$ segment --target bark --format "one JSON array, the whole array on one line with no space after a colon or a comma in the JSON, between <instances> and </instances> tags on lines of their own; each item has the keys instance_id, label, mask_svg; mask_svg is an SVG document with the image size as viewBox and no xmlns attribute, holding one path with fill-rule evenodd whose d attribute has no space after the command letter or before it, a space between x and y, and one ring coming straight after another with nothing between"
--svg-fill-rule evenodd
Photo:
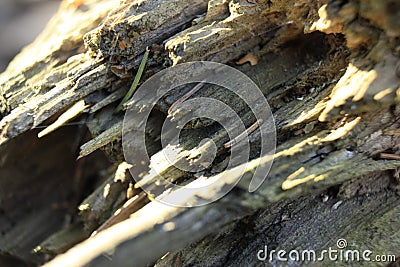
<instances>
[{"instance_id":1,"label":"bark","mask_svg":"<svg viewBox=\"0 0 400 267\"><path fill-rule=\"evenodd\" d=\"M0 262L13 260L32 265L49 261L46 266L109 266L111 260L118 266L143 266L151 264L158 266L208 266L243 265L258 266L257 252L266 245L274 249L326 249L342 237L353 244L353 248L370 249L376 254L398 254L399 240L399 147L400 44L399 5L393 1L283 1L171 0L123 1L117 6L110 0L92 2L63 2L58 13L37 40L18 55L1 76L0 115L1 185L0 204L2 237L0 241ZM209 205L193 208L180 208L163 205L137 188L140 184L156 187L164 199L181 196L181 190L171 190L160 178L125 162L121 145L123 112L115 113L115 109L128 90L147 47L151 50L142 81L171 65L198 60L207 60L228 64L248 75L259 87L272 109L277 133L277 148L274 158L259 156L261 133L257 130L250 135L251 150L250 161L240 182L227 196ZM163 167L160 173L170 181L194 186L204 182L202 175L215 182L209 190L198 190L182 201L200 202L218 195L223 188L234 183L242 166L223 167L230 151L223 145L230 141L226 131L209 119L196 120L186 127L181 142L186 151L177 152L175 160L181 163L207 152L208 146L187 154L205 136L215 141L218 160L204 173L190 173L179 170L162 156L166 149L159 145L161 125L165 119L177 120L185 115L185 110L171 111L171 106L193 87L183 86L158 101L146 128L146 146L152 158L144 167L156 162ZM227 101L248 128L256 119L240 100L213 85L207 85L193 95ZM249 184L256 167L270 164L274 161L267 179L255 193L248 193ZM85 124L91 135L90 139L76 127L65 126L70 121ZM195 103L193 110L209 109L215 113L224 112L215 107L204 107ZM135 186L128 170L145 178ZM67 203L69 211L54 209L55 203ZM148 103L138 101L125 106L140 108ZM48 128L37 139L38 127L50 124ZM23 160L25 167L15 173L15 163ZM21 207L27 198L32 203L29 209ZM109 162L105 163L99 148L108 156ZM70 181L63 188L59 181ZM272 265L282 264L273 260ZM78 153L76 143L81 145Z\"/></svg>"}]
</instances>

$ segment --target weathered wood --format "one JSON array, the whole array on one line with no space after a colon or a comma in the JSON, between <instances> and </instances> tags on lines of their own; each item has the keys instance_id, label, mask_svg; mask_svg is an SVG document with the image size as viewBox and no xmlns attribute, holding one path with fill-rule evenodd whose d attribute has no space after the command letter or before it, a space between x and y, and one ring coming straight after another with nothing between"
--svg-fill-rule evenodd
<instances>
[{"instance_id":1,"label":"weathered wood","mask_svg":"<svg viewBox=\"0 0 400 267\"><path fill-rule=\"evenodd\" d=\"M259 157L260 131L251 133L252 154L244 176L234 191L216 203L194 209L167 207L155 201L142 207L145 201L127 203L120 213L111 215L124 202L126 186L116 189L110 203L101 195L104 185L99 187L83 204L89 204L89 215L80 214L90 232L106 220L99 233L50 262L48 266L76 265L108 266L110 256L118 266L145 265L155 261L167 252L171 252L219 231L226 225L231 232L214 239L206 237L206 245L199 243L165 258L158 264L166 266L177 263L221 266L225 263L257 264L254 254L266 228L267 240L287 249L315 244L322 246L343 237L374 247L378 252L393 251L398 242L388 235L374 245L361 237L367 232L377 239L371 227L387 228L398 208L398 198L394 192L398 187L393 171L399 169L399 97L400 93L398 7L390 1L349 1L339 4L335 2L289 1L200 0L124 1L111 12L111 0L89 5L84 17L99 14L80 27L77 36L73 30L55 39L65 45L66 40L77 40L71 49L57 47L21 65L27 55L23 53L2 76L0 139L2 145L47 120L53 120L70 106L79 101L93 105L85 121L94 137L81 147L80 157L85 157L100 147L119 162L122 157L121 142L123 114L113 114L118 99L123 97L139 65L146 47L151 47L144 79L170 65L193 60L211 60L232 65L248 75L259 87L269 102L275 117L278 144L273 166L268 177L259 190L251 195L247 190L255 168L271 162L272 157ZM206 144L195 154L188 155L187 150L197 146L197 138L210 137L217 146L218 162L204 173L193 174L179 170L161 156L166 151L159 146L160 124L164 119L180 119L186 110L170 110L171 106L194 86L185 86L162 98L146 129L151 162L164 161L163 177L170 181L200 185L205 178L217 181L208 191L197 190L187 199L211 199L238 177L240 166L224 170L223 163L230 155L225 145L229 140L225 131L209 120L200 119L187 126L181 141L186 151L177 154L176 161L185 161L190 157L196 158L209 149ZM238 99L215 86L206 85L193 95L228 101L248 128L256 119ZM236 233L243 235L250 217L254 222L254 240L239 244L230 241ZM341 185L349 200L339 199L334 192L327 203L318 200L317 195ZM163 183L159 176L142 172L143 180L135 186ZM162 185L162 198L179 197L180 190L170 190ZM215 245L221 248L215 258L210 258L205 251ZM222 112L214 107L204 107L194 102L193 109L209 109L213 112ZM44 38L25 51L36 51L48 37ZM358 189L353 183L374 185L373 189ZM88 51L78 50L83 34ZM62 6L59 17L65 9L78 16L72 7ZM233 62L247 62L250 56L251 63L238 66ZM134 197L143 199L144 194L137 190ZM343 226L356 229L353 233L343 230ZM134 104L140 109L146 103L138 101ZM398 230L389 228L391 234L398 236ZM314 214L319 215L315 220L307 221ZM331 233L321 237L319 230ZM226 259L227 251L236 256ZM249 249L243 255L238 251L244 248ZM358 201L365 204L360 212ZM232 120L230 124L234 128L238 122ZM93 29L102 17L102 24ZM371 211L382 216L370 216ZM339 229L342 236L334 233Z\"/></svg>"},{"instance_id":2,"label":"weathered wood","mask_svg":"<svg viewBox=\"0 0 400 267\"><path fill-rule=\"evenodd\" d=\"M325 249L337 249L336 243L340 237L348 242L348 249L362 251L366 249L372 250L375 255L398 255L398 243L393 242L393 236L398 236L398 230L399 218L394 214L399 208L399 196L391 192L381 194L359 195L350 199L341 199L326 195L316 195L312 197L303 197L295 201L284 201L273 204L267 205L258 212L248 216L238 222L230 224L216 234L211 234L202 239L197 243L186 247L182 250L170 253L154 266L175 266L176 262L180 262L184 266L230 266L234 265L247 266L262 266L266 264L273 266L283 264L275 259L271 263L268 258L263 262L257 259L257 252L268 246L269 251L282 249L288 252L292 250L314 250L318 253ZM326 260L322 262L312 262L316 266L337 266L339 262ZM381 266L383 263L365 262L357 262L364 266ZM373 230L373 226L384 231ZM246 245L242 246L245 239Z\"/></svg>"}]
</instances>

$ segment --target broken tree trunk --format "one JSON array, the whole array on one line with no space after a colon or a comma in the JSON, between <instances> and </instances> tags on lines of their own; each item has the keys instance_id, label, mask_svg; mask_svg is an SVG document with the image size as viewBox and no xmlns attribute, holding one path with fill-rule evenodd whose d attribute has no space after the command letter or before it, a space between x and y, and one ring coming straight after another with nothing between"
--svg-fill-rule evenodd
<instances>
[{"instance_id":1,"label":"broken tree trunk","mask_svg":"<svg viewBox=\"0 0 400 267\"><path fill-rule=\"evenodd\" d=\"M399 166L400 24L400 6L394 1L317 1L173 0L121 1L103 0L99 1L64 1L56 15L36 41L21 52L0 77L0 147L1 153L0 211L1 217L0 262L14 261L29 264L49 262L46 266L109 266L111 260L118 266L155 264L159 266L199 266L258 265L257 252L266 245L274 249L326 249L342 237L352 243L352 249L370 249L376 254L399 254ZM182 117L186 111L173 109L175 103L184 97L193 87L183 86L158 100L146 127L146 146L152 162L158 162L163 178L145 171L140 173L142 180L136 184L129 174L128 169L135 173L135 162L124 162L122 147L123 112L116 113L115 109L128 90L148 47L150 51L142 82L169 66L192 61L213 61L230 65L248 75L257 85L271 107L275 122L277 145L274 157L259 156L261 133L257 130L250 134L251 151L244 175L233 191L215 203L195 208L182 208L163 205L141 190L138 185L161 185L161 199L180 197L182 191L169 188L163 179L195 188L211 181L216 181L207 191L196 190L181 202L210 200L237 179L243 166L225 167L230 154L227 144L229 137L221 126L206 119L192 121L184 130L180 141L183 148L176 156L177 161L199 158L209 147L192 151L204 137L214 141L217 158L205 171L192 173L179 170L161 156L167 150L160 145L160 133L163 121ZM206 85L191 96L211 98L229 103L248 129L256 119L237 97L213 85ZM256 192L248 193L248 186L256 167L270 165L273 159L273 164L266 180ZM84 124L92 135L91 139L76 126L67 131L71 124ZM128 103L125 107L143 108L146 102ZM15 173L16 163L22 161L26 167ZM105 151L110 163L105 163L98 149ZM194 102L193 111L206 108ZM220 113L217 106L210 106L211 112ZM68 181L66 186L60 188L60 181ZM81 158L74 165L72 157ZM40 133L36 128L47 127Z\"/></svg>"}]
</instances>

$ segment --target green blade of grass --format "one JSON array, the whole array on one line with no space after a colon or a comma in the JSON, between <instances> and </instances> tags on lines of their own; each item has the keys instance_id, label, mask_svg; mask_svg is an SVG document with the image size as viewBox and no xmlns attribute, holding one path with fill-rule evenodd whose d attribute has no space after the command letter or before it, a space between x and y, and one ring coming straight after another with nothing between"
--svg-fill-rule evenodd
<instances>
[{"instance_id":1,"label":"green blade of grass","mask_svg":"<svg viewBox=\"0 0 400 267\"><path fill-rule=\"evenodd\" d=\"M122 110L124 104L130 99L137 88L138 85L141 77L143 73L146 63L148 59L149 54L149 50L147 47L143 57L143 58L139 66L137 73L133 82L129 90L120 103L117 107L114 112L114 114Z\"/></svg>"}]
</instances>

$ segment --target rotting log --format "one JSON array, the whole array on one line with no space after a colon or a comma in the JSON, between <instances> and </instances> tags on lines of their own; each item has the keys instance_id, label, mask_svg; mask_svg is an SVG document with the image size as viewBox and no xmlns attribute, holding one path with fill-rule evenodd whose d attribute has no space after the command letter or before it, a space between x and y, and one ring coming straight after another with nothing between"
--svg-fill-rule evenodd
<instances>
[{"instance_id":1,"label":"rotting log","mask_svg":"<svg viewBox=\"0 0 400 267\"><path fill-rule=\"evenodd\" d=\"M400 5L394 1L317 1L171 0L123 1L115 7L115 1L101 0L74 5L66 1L40 37L17 57L0 77L0 147L2 154L1 212L6 220L0 224L2 231L0 261L19 260L29 264L45 262L42 252L50 256L62 254L50 261L47 266L109 266L110 258L119 266L142 266L157 262L156 266L214 266L259 264L256 253L266 245L287 250L308 248L325 249L343 238L375 253L399 254L399 172L399 167L400 25ZM260 131L250 134L251 157L244 176L232 192L215 203L197 208L176 208L149 201L141 191L129 185L121 144L123 112L115 114L114 109L128 90L146 48L150 47L150 55L142 81L171 65L196 60L210 60L231 65L248 75L260 88L270 105L276 122L277 148L272 168L267 179L255 193L248 193L247 187L256 166L270 164L272 157L258 157ZM42 175L46 190L36 189L42 185L37 183L31 190L23 190L23 197L13 197L20 189L24 175L17 176L17 186L9 186L10 180L2 178L12 174L13 167L9 158L19 156L11 152L22 138L26 142L35 141L36 128L53 122L76 103L83 100L85 108L65 119L85 123L94 139L88 140L80 135L80 162L101 148L118 168L107 169L106 179L96 179L96 189L75 188L84 185L74 180L64 193L80 191L82 195L69 202L75 212L71 212L73 219L56 229L56 221L62 221L51 212L50 204L64 198L36 194L57 189L57 181L41 170L31 175ZM225 186L235 181L240 165L226 170L223 164L230 155L224 146L229 139L222 128L208 120L197 120L187 127L181 140L183 148L192 149L203 137L211 137L217 145L218 160L205 172L194 174L176 170L175 166L164 164L163 174L168 180L196 185L212 180L217 181L209 191L199 191L194 194L198 199L210 199ZM178 119L185 111L169 112L172 105L193 87L185 86L175 90L158 102L146 129L148 151L155 161L164 151L159 144L160 127L165 119ZM248 127L256 120L238 99L215 86L207 85L193 95L227 101ZM26 161L41 167L48 166L57 169L63 158L51 156ZM47 219L49 225L27 240L21 240L21 229L26 227L25 235ZM15 207L25 198L31 199L35 209L42 211L40 221L34 211ZM147 184L162 182L159 178L143 173ZM166 187L162 199L180 194ZM102 170L98 165L90 165L91 173ZM187 160L187 153L181 153L178 160ZM32 157L42 152L25 152ZM68 174L81 180L86 176ZM38 245L38 254L29 254ZM66 140L55 147L62 149ZM15 224L14 220L27 222Z\"/></svg>"}]
</instances>

